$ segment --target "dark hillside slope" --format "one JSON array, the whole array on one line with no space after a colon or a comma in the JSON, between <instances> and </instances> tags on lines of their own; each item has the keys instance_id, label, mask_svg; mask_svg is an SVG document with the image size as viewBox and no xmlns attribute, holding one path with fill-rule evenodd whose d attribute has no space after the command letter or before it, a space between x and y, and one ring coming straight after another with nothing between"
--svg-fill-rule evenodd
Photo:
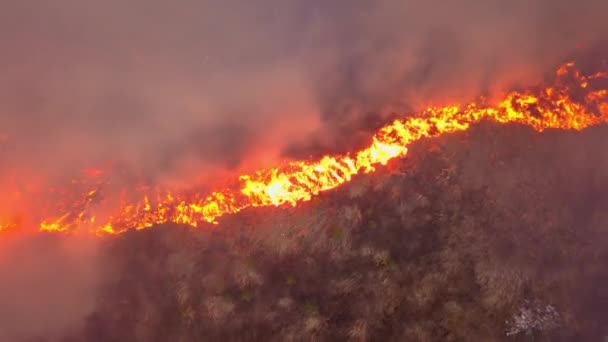
<instances>
[{"instance_id":1,"label":"dark hillside slope","mask_svg":"<svg viewBox=\"0 0 608 342\"><path fill-rule=\"evenodd\" d=\"M525 127L484 124L464 133L421 142L412 147L408 159L396 161L374 174L365 175L335 191L320 196L294 209L256 209L223 219L219 226L201 230L171 226L125 234L107 243L107 282L101 291L95 313L88 317L84 329L68 339L76 341L343 341L599 341L608 330L608 127L597 127L581 132L548 131L540 135Z\"/></svg>"}]
</instances>

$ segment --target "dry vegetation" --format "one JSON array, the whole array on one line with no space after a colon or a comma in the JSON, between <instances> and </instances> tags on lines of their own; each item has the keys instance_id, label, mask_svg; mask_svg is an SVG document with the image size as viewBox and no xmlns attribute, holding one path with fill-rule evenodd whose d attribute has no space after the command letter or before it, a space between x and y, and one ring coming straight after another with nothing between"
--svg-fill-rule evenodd
<instances>
[{"instance_id":1,"label":"dry vegetation","mask_svg":"<svg viewBox=\"0 0 608 342\"><path fill-rule=\"evenodd\" d=\"M599 341L608 333L608 272L604 271L608 260L608 146L606 126L579 133L550 131L540 135L522 126L500 127L485 123L468 132L414 145L408 158L395 162L375 174L362 176L346 186L296 208L252 210L224 219L219 227L203 230L172 226L125 234L107 244L107 282L101 291L95 312L87 318L83 330L65 340L71 341L367 341Z\"/></svg>"}]
</instances>

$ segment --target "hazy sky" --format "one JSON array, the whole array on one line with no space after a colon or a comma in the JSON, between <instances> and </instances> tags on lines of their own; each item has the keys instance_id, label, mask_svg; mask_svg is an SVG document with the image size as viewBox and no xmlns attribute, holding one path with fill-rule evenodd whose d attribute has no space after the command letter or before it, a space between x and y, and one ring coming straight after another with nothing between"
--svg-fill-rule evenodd
<instances>
[{"instance_id":1,"label":"hazy sky","mask_svg":"<svg viewBox=\"0 0 608 342\"><path fill-rule=\"evenodd\" d=\"M172 175L190 171L201 175L216 169L273 165L280 157L298 157L344 149L369 137L369 132L391 112L404 113L420 105L445 101L462 102L487 91L501 90L514 82L530 82L568 56L577 44L587 46L604 38L607 26L605 1L527 0L451 1L393 0L364 1L292 0L179 0L175 1L139 0L4 1L0 7L0 71L0 142L0 162L6 165L29 165L50 174L63 174L68 170L112 159L121 161L152 174Z\"/></svg>"}]
</instances>

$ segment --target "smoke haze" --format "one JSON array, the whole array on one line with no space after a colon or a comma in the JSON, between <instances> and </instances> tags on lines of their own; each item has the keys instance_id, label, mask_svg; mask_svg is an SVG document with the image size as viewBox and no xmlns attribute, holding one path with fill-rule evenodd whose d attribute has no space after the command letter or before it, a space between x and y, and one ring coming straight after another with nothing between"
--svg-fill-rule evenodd
<instances>
[{"instance_id":1,"label":"smoke haze","mask_svg":"<svg viewBox=\"0 0 608 342\"><path fill-rule=\"evenodd\" d=\"M19 341L34 337L57 338L66 333L66 331L78 329L82 318L94 308L102 263L98 263L97 252L97 242L91 237L74 237L38 235L11 239L5 235L2 239L0 254L0 334L0 341Z\"/></svg>"},{"instance_id":2,"label":"smoke haze","mask_svg":"<svg viewBox=\"0 0 608 342\"><path fill-rule=\"evenodd\" d=\"M0 18L0 37L2 41L0 93L0 127L4 142L0 156L4 165L28 165L57 175L71 168L111 160L120 161L153 174L171 174L185 171L199 175L219 169L267 166L281 157L299 157L350 147L360 130L367 130L392 112L401 113L435 101L465 101L474 95L506 87L511 82L533 80L565 58L576 46L589 46L603 38L607 23L601 18L607 7L603 1L461 1L456 4L439 1L290 1L266 0L261 2L229 1L74 1L64 0L51 2L27 1L3 3Z\"/></svg>"}]
</instances>

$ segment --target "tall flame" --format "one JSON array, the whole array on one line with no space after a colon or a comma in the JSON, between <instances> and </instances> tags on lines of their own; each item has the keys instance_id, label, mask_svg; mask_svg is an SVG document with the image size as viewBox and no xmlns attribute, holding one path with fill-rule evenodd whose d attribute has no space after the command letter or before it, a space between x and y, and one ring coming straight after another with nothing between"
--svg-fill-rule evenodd
<instances>
[{"instance_id":1,"label":"tall flame","mask_svg":"<svg viewBox=\"0 0 608 342\"><path fill-rule=\"evenodd\" d=\"M325 156L317 161L302 161L292 162L284 166L241 176L237 187L214 192L207 196L176 194L163 190L146 191L138 201L123 201L121 209L99 220L95 215L96 197L102 185L87 190L81 200L71 204L56 216L43 219L38 226L41 231L57 231L64 232L84 230L96 233L120 233L132 228L141 229L167 222L186 224L196 227L202 223L217 223L217 219L223 215L235 213L249 207L292 205L308 200L321 192L335 188L351 180L356 174L373 172L376 166L385 164L390 160L407 154L409 144L424 138L436 137L443 134L466 130L472 125L484 120L490 120L500 123L515 123L527 125L539 132L549 128L558 129L579 130L608 121L608 89L593 87L594 80L608 80L608 73L598 73L584 77L571 62L558 68L555 85L533 91L509 93L501 102L494 106L487 105L484 100L462 106L431 107L416 115L395 121L379 130L373 137L370 146L353 154L337 156ZM103 172L92 169L86 172L90 177L99 177ZM0 221L0 231L10 229L13 225ZM584 95L574 97L576 92Z\"/></svg>"}]
</instances>

